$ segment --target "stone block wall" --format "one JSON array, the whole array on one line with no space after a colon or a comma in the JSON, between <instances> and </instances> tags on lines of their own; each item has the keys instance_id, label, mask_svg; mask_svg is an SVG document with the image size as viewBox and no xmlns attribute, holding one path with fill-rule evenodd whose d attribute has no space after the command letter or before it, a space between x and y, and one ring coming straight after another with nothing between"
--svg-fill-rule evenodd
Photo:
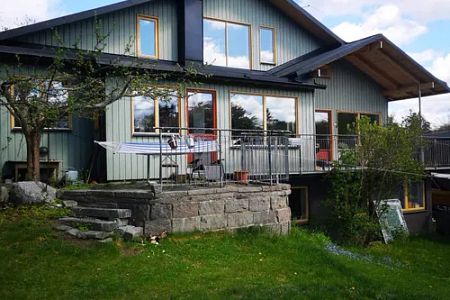
<instances>
[{"instance_id":1,"label":"stone block wall","mask_svg":"<svg viewBox=\"0 0 450 300\"><path fill-rule=\"evenodd\" d=\"M256 226L263 227L277 234L288 234L290 229L291 211L288 205L288 197L291 192L289 185L280 184L272 186L251 186L231 185L221 188L205 188L183 191L165 192L155 195L150 192L141 190L113 191L73 191L64 193L62 198L79 201L79 205L118 208L127 208L132 210L132 222L137 226L143 226L146 235L156 235L164 231L170 233L177 233L199 231L231 230Z\"/></svg>"}]
</instances>

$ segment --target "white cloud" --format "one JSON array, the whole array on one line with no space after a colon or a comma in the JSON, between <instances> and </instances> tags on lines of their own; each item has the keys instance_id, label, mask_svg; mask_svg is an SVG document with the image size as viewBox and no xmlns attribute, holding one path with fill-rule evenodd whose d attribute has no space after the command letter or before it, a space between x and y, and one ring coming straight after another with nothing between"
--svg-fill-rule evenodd
<instances>
[{"instance_id":1,"label":"white cloud","mask_svg":"<svg viewBox=\"0 0 450 300\"><path fill-rule=\"evenodd\" d=\"M4 28L12 28L27 24L31 21L40 21L52 18L62 14L62 12L57 8L61 1L59 0L16 0L12 1L6 1L9 3L0 6L0 31Z\"/></svg>"},{"instance_id":2,"label":"white cloud","mask_svg":"<svg viewBox=\"0 0 450 300\"><path fill-rule=\"evenodd\" d=\"M402 11L404 15L420 22L427 22L431 20L450 19L450 15L448 13L450 10L450 0L429 0L425 1L421 0L398 0L394 1L390 0L296 0L299 4L315 16L321 19L331 16L345 16L354 15L359 16L378 7L394 3Z\"/></svg>"},{"instance_id":3,"label":"white cloud","mask_svg":"<svg viewBox=\"0 0 450 300\"><path fill-rule=\"evenodd\" d=\"M388 4L380 7L371 13L364 15L363 22L359 23L344 22L331 29L342 38L347 41L352 41L379 33L383 33L396 44L403 45L407 44L426 32L427 31L427 27L405 16L397 5L392 4Z\"/></svg>"},{"instance_id":4,"label":"white cloud","mask_svg":"<svg viewBox=\"0 0 450 300\"><path fill-rule=\"evenodd\" d=\"M430 122L434 128L436 128L442 125L450 122L450 94L441 95L428 97L424 97L422 103L422 110L424 118ZM411 53L412 56L422 63L429 63L429 71L440 79L450 83L450 53L444 55L440 55L432 49L428 49L418 53ZM389 108L390 114L394 115L396 120L399 121L405 116L409 114L409 110L411 109L416 112L418 111L418 99L411 99L409 100L399 101L390 103Z\"/></svg>"}]
</instances>

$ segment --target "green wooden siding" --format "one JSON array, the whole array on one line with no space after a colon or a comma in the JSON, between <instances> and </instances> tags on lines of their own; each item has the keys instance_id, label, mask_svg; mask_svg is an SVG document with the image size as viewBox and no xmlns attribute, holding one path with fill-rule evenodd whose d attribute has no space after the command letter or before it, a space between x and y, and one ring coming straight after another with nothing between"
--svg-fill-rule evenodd
<instances>
[{"instance_id":1,"label":"green wooden siding","mask_svg":"<svg viewBox=\"0 0 450 300\"><path fill-rule=\"evenodd\" d=\"M276 96L295 97L298 99L300 133L313 133L313 93L309 91L287 91L279 89L254 88L231 85L205 84L199 87L203 89L211 89L216 91L217 101L217 126L221 129L230 129L230 93L234 92L239 93L259 94ZM152 137L132 136L131 103L131 98L124 98L110 105L106 111L107 141L124 142L155 142L159 141L159 136ZM146 157L134 155L118 154L107 152L107 179L109 180L142 179L146 177L146 168L147 162ZM185 126L185 100L181 99L181 120L182 126ZM159 157L151 157L152 170L156 169ZM309 156L313 155L311 151L307 152ZM153 171L152 176L158 176ZM165 137L164 142L169 138Z\"/></svg>"},{"instance_id":2,"label":"green wooden siding","mask_svg":"<svg viewBox=\"0 0 450 300\"><path fill-rule=\"evenodd\" d=\"M102 33L107 36L105 52L110 53L123 55L124 54L134 55L135 47L136 23L136 18L137 14L158 17L159 23L159 47L160 59L177 61L177 16L175 0L158 0L121 10L98 18L99 23L103 29ZM77 43L81 49L88 50L92 50L95 45L95 28L96 24L95 19L91 18L78 22L65 25L55 28L62 41L63 47L72 47ZM61 46L61 42L57 39L53 30L44 31L24 36L17 39L23 42L55 46ZM132 53L127 53L126 49L130 44Z\"/></svg>"},{"instance_id":3,"label":"green wooden siding","mask_svg":"<svg viewBox=\"0 0 450 300\"><path fill-rule=\"evenodd\" d=\"M316 109L323 109L332 110L333 116L333 122L336 123L337 117L337 112L341 111L350 112L361 112L381 114L381 119L386 122L388 114L388 101L383 95L383 90L376 82L348 62L344 61L338 61L331 65L332 74L330 79L318 79L317 82L327 86L327 90L316 90ZM337 127L334 127L334 133L337 134Z\"/></svg>"},{"instance_id":4,"label":"green wooden siding","mask_svg":"<svg viewBox=\"0 0 450 300\"><path fill-rule=\"evenodd\" d=\"M260 64L259 53L260 38L259 37L259 30L260 26L266 26L275 28L276 36L276 58L277 66L314 50L320 47L320 42L309 33L267 1L255 0L204 0L204 16L224 20L245 23L251 25L252 47L252 59L253 69L258 70L268 70L274 66L268 65Z\"/></svg>"},{"instance_id":5,"label":"green wooden siding","mask_svg":"<svg viewBox=\"0 0 450 300\"><path fill-rule=\"evenodd\" d=\"M73 123L72 130L68 131L46 131L42 136L41 146L49 147L49 157L42 157L42 161L51 160L60 161L58 177L62 177L68 168L73 168L80 171L88 169L93 147L94 148L91 121L77 118L73 118ZM18 130L11 130L10 125L10 114L4 107L0 107L0 166L2 169L2 176L11 177L10 170L5 169L5 164L9 161L26 161L26 144L23 135Z\"/></svg>"}]
</instances>

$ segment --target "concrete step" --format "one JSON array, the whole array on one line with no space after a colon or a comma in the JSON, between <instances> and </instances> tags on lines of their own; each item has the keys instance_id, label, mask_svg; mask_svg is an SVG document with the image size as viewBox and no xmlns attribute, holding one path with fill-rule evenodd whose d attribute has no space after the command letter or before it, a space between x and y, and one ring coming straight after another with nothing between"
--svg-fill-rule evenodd
<instances>
[{"instance_id":1,"label":"concrete step","mask_svg":"<svg viewBox=\"0 0 450 300\"><path fill-rule=\"evenodd\" d=\"M71 229L66 230L66 233L74 237L81 239L87 239L104 240L114 235L114 233L113 232L95 231L82 231L78 229L74 228L69 228Z\"/></svg>"},{"instance_id":2,"label":"concrete step","mask_svg":"<svg viewBox=\"0 0 450 300\"><path fill-rule=\"evenodd\" d=\"M117 222L113 221L108 221L92 218L85 218L67 217L63 217L65 218L60 218L59 220L62 224L70 226L75 228L79 226L86 226L89 230L96 231L113 232L116 228L117 230L118 226Z\"/></svg>"},{"instance_id":3,"label":"concrete step","mask_svg":"<svg viewBox=\"0 0 450 300\"><path fill-rule=\"evenodd\" d=\"M114 231L126 241L135 241L140 239L143 235L143 228L130 225L126 225L128 226L120 226Z\"/></svg>"},{"instance_id":4,"label":"concrete step","mask_svg":"<svg viewBox=\"0 0 450 300\"><path fill-rule=\"evenodd\" d=\"M108 219L108 220L123 219L130 218L131 216L131 210L127 209L100 208L96 207L86 207L78 206L73 208L73 211L77 217L88 217Z\"/></svg>"}]
</instances>

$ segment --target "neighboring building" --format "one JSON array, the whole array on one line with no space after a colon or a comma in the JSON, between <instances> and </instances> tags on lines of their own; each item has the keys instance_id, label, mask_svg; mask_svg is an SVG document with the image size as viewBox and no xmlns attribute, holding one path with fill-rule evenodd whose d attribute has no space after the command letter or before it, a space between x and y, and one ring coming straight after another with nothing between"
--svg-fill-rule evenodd
<instances>
[{"instance_id":1,"label":"neighboring building","mask_svg":"<svg viewBox=\"0 0 450 300\"><path fill-rule=\"evenodd\" d=\"M90 169L94 155L94 133L98 137L104 133L107 141L128 142L145 142L158 140L152 126L197 127L228 129L241 129L233 117L233 105L244 109L247 116L255 121L254 128L269 129L280 128L269 119L269 114L293 134L311 140L302 148L301 167L290 174L290 182L294 188L291 199L294 215L302 222L320 215L320 202L327 190L323 175L327 162L336 158L340 149L351 144L352 140L338 140L335 136L355 133L348 127L363 115L381 123L387 120L389 101L446 93L450 92L446 84L435 77L381 34L350 43L345 42L291 0L133 0L15 29L0 33L0 60L6 65L15 56L49 58L60 44L54 36L56 30L62 38L65 47L70 48L78 41L81 49L92 50L96 17L99 21L105 34L109 33L103 63L114 60L127 64L136 56L142 67L172 70L177 63L184 65L190 62L209 63L208 72L213 76L199 88L195 88L195 97L162 102L141 98L119 100L108 107L104 122L96 133L89 121L75 119L60 130L52 130L44 135L43 146L49 145L48 164L57 163L60 177L67 168ZM8 113L1 107L0 122L0 164L3 168L3 177L12 177L15 173L12 168L25 160L26 151L22 134L14 129ZM413 231L426 230L431 220L431 199L427 182L406 186L402 198L408 222ZM146 157L106 154L106 176L109 181L140 179L145 178ZM193 111L192 106L201 101L212 109ZM130 40L133 45L133 53L124 56ZM414 194L416 198L407 197Z\"/></svg>"}]
</instances>

